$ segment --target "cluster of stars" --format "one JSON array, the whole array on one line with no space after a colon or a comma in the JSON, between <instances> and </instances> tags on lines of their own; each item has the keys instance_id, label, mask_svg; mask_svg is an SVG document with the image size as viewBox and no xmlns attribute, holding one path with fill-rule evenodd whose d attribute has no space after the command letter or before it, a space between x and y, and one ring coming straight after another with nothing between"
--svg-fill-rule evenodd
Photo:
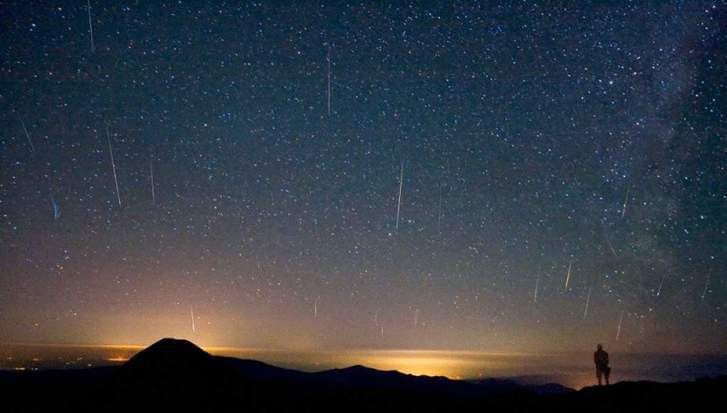
<instances>
[{"instance_id":1,"label":"cluster of stars","mask_svg":"<svg viewBox=\"0 0 727 413\"><path fill-rule=\"evenodd\" d=\"M15 4L3 44L0 155L0 255L6 271L0 281L0 327L13 341L150 341L160 334L192 334L220 344L280 346L403 347L496 349L572 349L610 340L633 351L669 348L681 351L724 351L725 298L726 172L725 152L724 9L712 2L674 2L657 6L580 4L565 7L519 4L412 6L354 4L300 8L295 5L209 5L162 2L122 7L89 1L55 8Z\"/></svg>"}]
</instances>

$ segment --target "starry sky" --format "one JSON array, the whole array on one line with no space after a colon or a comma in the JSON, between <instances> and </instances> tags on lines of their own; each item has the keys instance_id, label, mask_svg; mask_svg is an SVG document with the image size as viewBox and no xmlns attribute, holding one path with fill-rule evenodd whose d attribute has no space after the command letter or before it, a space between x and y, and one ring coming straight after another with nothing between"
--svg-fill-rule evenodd
<instances>
[{"instance_id":1,"label":"starry sky","mask_svg":"<svg viewBox=\"0 0 727 413\"><path fill-rule=\"evenodd\" d=\"M206 345L316 350L365 348L543 352L589 350L599 341L617 352L727 352L727 78L727 7L715 1L641 2L574 2L568 6L534 2L373 3L145 1L93 1L9 1L0 5L0 338L3 342L147 344L163 336L185 337Z\"/></svg>"}]
</instances>

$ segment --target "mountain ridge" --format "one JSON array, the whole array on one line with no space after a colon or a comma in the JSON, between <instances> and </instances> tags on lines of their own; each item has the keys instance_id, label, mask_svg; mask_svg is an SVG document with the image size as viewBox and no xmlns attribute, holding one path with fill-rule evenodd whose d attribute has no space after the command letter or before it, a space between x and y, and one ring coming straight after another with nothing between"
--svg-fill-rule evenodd
<instances>
[{"instance_id":1,"label":"mountain ridge","mask_svg":"<svg viewBox=\"0 0 727 413\"><path fill-rule=\"evenodd\" d=\"M0 372L0 391L5 390L5 400L11 412L36 411L84 412L100 411L121 412L140 410L149 411L250 411L254 412L343 411L363 412L374 411L543 411L582 410L607 412L627 410L682 411L690 407L689 400L718 402L727 387L727 377L683 383L623 382L611 386L589 387L577 392L555 383L543 385L523 385L508 379L490 379L474 381L460 381L437 376L416 376L392 370L384 371L357 365L311 373L277 367L260 361L211 355L189 341L165 338L141 351L121 366L69 371Z\"/></svg>"}]
</instances>

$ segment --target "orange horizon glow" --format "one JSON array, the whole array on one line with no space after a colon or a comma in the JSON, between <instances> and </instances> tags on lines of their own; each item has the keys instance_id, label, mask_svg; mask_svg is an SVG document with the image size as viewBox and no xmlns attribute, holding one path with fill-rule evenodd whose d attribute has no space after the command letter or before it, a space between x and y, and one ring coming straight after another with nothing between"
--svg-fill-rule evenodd
<instances>
[{"instance_id":1,"label":"orange horizon glow","mask_svg":"<svg viewBox=\"0 0 727 413\"><path fill-rule=\"evenodd\" d=\"M590 354L591 350L531 352L514 351L510 352L463 349L417 349L395 348L368 348L364 347L350 348L301 349L278 347L274 348L262 347L246 347L223 345L201 345L187 338L170 337L177 339L183 339L191 342L200 348L214 355L222 355L226 352L277 353L324 354L386 353L425 354L443 354L481 356L516 357L545 357L578 354ZM57 348L93 348L131 350L138 350L147 348L159 340L156 340L148 344L114 344L72 343L15 342L0 342L0 347L7 346L46 347ZM647 355L704 356L718 356L727 354L720 352L701 352L667 351L662 352L644 351L637 352L623 351L612 351L613 354Z\"/></svg>"},{"instance_id":2,"label":"orange horizon glow","mask_svg":"<svg viewBox=\"0 0 727 413\"><path fill-rule=\"evenodd\" d=\"M226 346L201 346L204 350L214 355L257 360L276 366L311 372L343 368L355 365L362 365L379 370L394 371L414 375L441 376L457 380L518 377L545 377L550 381L577 389L595 384L592 370L590 352L552 353L512 353L469 350L417 349L337 349L296 351L292 350ZM135 344L124 344L14 343L13 346L26 346L31 348L26 360L54 360L53 356L41 353L41 349L47 348L52 352L61 352L66 360L99 359L116 364L123 363L148 346ZM617 380L658 379L635 373L632 369L637 367L624 358L619 365ZM96 349L102 352L89 356L87 352L74 352L73 349ZM9 369L30 368L27 364L11 365L5 367ZM6 353L3 358L13 361L12 353ZM619 353L613 353L614 358L619 359Z\"/></svg>"}]
</instances>

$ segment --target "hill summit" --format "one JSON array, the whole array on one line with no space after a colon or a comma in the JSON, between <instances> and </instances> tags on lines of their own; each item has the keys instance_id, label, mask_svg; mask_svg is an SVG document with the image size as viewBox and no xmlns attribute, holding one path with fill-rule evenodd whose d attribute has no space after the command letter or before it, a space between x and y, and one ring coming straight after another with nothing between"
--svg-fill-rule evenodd
<instances>
[{"instance_id":1,"label":"hill summit","mask_svg":"<svg viewBox=\"0 0 727 413\"><path fill-rule=\"evenodd\" d=\"M135 355L124 365L125 368L136 369L164 369L186 367L193 368L210 362L212 356L188 340L169 338L163 338Z\"/></svg>"}]
</instances>

